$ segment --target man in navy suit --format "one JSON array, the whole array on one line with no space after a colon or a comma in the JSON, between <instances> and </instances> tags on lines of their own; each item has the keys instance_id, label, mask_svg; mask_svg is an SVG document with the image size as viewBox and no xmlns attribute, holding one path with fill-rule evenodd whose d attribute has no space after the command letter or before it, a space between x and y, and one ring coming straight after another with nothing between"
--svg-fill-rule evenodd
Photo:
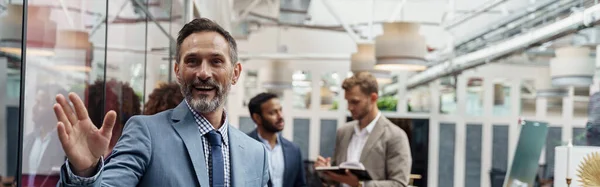
<instances>
[{"instance_id":1,"label":"man in navy suit","mask_svg":"<svg viewBox=\"0 0 600 187\"><path fill-rule=\"evenodd\" d=\"M261 93L251 99L249 103L249 111L253 121L257 124L257 128L248 135L264 144L269 153L269 159L270 179L269 184L273 187L293 187L306 186L306 181L301 153L299 147L281 136L278 132L282 131L284 127L284 122L281 103L275 94L267 93Z\"/></svg>"}]
</instances>

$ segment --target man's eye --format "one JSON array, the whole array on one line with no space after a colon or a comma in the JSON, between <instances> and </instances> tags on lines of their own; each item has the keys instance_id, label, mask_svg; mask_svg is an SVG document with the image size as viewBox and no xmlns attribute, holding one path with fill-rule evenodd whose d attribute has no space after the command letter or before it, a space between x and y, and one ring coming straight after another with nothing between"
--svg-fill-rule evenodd
<instances>
[{"instance_id":1,"label":"man's eye","mask_svg":"<svg viewBox=\"0 0 600 187\"><path fill-rule=\"evenodd\" d=\"M223 61L219 59L215 59L211 61L214 62L212 63L219 64L223 62Z\"/></svg>"}]
</instances>

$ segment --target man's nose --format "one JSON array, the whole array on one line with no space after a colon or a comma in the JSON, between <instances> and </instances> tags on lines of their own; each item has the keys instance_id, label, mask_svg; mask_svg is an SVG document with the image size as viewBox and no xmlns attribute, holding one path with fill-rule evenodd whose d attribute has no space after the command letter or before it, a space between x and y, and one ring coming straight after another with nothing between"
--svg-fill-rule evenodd
<instances>
[{"instance_id":1,"label":"man's nose","mask_svg":"<svg viewBox=\"0 0 600 187\"><path fill-rule=\"evenodd\" d=\"M209 64L206 60L203 60L203 61L197 70L196 75L199 79L203 80L207 80L211 78L212 74L212 70Z\"/></svg>"}]
</instances>

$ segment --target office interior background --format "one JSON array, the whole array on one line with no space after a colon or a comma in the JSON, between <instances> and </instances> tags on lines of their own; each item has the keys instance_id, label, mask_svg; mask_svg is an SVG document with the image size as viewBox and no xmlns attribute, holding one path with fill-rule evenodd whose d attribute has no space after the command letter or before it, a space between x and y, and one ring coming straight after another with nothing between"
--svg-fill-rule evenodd
<instances>
[{"instance_id":1,"label":"office interior background","mask_svg":"<svg viewBox=\"0 0 600 187\"><path fill-rule=\"evenodd\" d=\"M117 123L124 124L130 116L141 114L151 92L161 84L176 81L173 71L175 42L178 30L187 22L196 17L206 17L216 21L235 36L243 69L239 84L232 87L226 106L231 124L247 133L254 128L246 106L249 99L260 92L267 91L278 93L282 98L286 124L282 135L300 146L305 161L315 160L318 155L332 156L336 130L349 120L341 82L356 70L371 70L378 78L380 91L378 105L382 114L407 131L414 159L412 173L421 176L413 182L415 186L483 186L494 186L495 172L506 172L515 158L522 120L544 121L549 126L539 161L538 179L552 179L555 175L555 147L566 145L570 140L574 146L587 145L586 124L589 120L590 96L600 90L599 72L600 60L596 55L600 41L600 30L595 26L600 20L600 7L597 0L110 0L0 0L0 143L0 175L5 179L13 177L19 185L50 185L64 162L64 153L53 139L44 151L34 150L34 139L55 138L56 121L52 109L55 94L75 92L84 100L93 119L101 119L106 111L115 109L120 117ZM28 184L30 176L47 178L42 183ZM375 64L390 71L375 70Z\"/></svg>"}]
</instances>

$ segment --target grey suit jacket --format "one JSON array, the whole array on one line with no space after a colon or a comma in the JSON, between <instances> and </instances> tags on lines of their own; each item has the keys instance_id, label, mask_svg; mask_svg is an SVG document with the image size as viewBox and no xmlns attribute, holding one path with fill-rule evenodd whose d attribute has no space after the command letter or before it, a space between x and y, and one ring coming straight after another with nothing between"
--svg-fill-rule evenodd
<instances>
[{"instance_id":1,"label":"grey suit jacket","mask_svg":"<svg viewBox=\"0 0 600 187\"><path fill-rule=\"evenodd\" d=\"M288 140L280 136L282 148L284 156L284 163L285 167L284 172L283 187L302 187L306 186L306 179L304 169L304 164L301 152L299 147ZM258 136L259 135L256 129L248 134L248 135L253 138L259 142L261 141Z\"/></svg>"},{"instance_id":2,"label":"grey suit jacket","mask_svg":"<svg viewBox=\"0 0 600 187\"><path fill-rule=\"evenodd\" d=\"M366 143L361 153L360 160L373 179L365 184L369 187L375 187L408 186L410 175L412 162L411 151L408 138L405 132L382 115L381 115L372 131L369 135ZM347 160L347 153L349 144L354 133L354 126L358 125L358 121L354 120L339 129L337 133L335 151L332 160L332 165L339 165Z\"/></svg>"},{"instance_id":3,"label":"grey suit jacket","mask_svg":"<svg viewBox=\"0 0 600 187\"><path fill-rule=\"evenodd\" d=\"M121 137L98 174L97 180L89 186L97 187L102 186L153 186L194 186L209 187L209 177L207 172L203 150L203 146L198 126L191 112L183 101L178 107L150 116L134 116L127 123ZM266 186L269 179L267 153L263 145L238 130L230 126L228 128L230 152L231 185L235 187L251 187ZM64 165L59 185L68 186L77 186L68 183Z\"/></svg>"}]
</instances>

